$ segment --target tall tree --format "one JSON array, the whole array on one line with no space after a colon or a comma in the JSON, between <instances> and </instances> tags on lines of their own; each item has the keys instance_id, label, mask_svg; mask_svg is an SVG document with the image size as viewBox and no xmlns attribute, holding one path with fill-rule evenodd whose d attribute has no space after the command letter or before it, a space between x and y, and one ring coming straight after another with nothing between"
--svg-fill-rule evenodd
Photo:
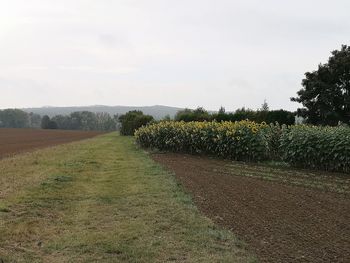
<instances>
[{"instance_id":1,"label":"tall tree","mask_svg":"<svg viewBox=\"0 0 350 263\"><path fill-rule=\"evenodd\" d=\"M32 128L40 128L41 124L41 116L38 114L36 114L31 112L28 114L29 118L29 126Z\"/></svg>"},{"instance_id":2,"label":"tall tree","mask_svg":"<svg viewBox=\"0 0 350 263\"><path fill-rule=\"evenodd\" d=\"M219 109L218 114L225 114L226 111L224 107L222 105Z\"/></svg>"},{"instance_id":3,"label":"tall tree","mask_svg":"<svg viewBox=\"0 0 350 263\"><path fill-rule=\"evenodd\" d=\"M260 111L268 112L269 111L269 107L267 102L266 99L265 99L261 107Z\"/></svg>"},{"instance_id":4,"label":"tall tree","mask_svg":"<svg viewBox=\"0 0 350 263\"><path fill-rule=\"evenodd\" d=\"M51 121L49 116L48 115L44 115L42 118L41 123L41 128L44 129L49 129L50 124L50 120Z\"/></svg>"},{"instance_id":5,"label":"tall tree","mask_svg":"<svg viewBox=\"0 0 350 263\"><path fill-rule=\"evenodd\" d=\"M305 73L305 79L302 80L302 84L303 88L297 92L297 97L291 98L292 101L301 103L305 107L298 110L298 114L303 117L307 118L307 123L326 125L336 125L340 122L350 124L350 46L343 45L340 50L333 51L332 54L327 63L319 65L317 70Z\"/></svg>"}]
</instances>

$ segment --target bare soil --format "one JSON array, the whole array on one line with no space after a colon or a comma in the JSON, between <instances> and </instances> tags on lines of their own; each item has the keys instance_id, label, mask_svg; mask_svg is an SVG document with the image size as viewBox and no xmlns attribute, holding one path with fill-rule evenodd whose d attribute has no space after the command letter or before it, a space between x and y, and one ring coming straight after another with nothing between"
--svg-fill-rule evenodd
<instances>
[{"instance_id":1,"label":"bare soil","mask_svg":"<svg viewBox=\"0 0 350 263\"><path fill-rule=\"evenodd\" d=\"M349 175L340 175L334 174L333 179L330 174L319 172L308 172L303 170L274 168L250 164L238 163L204 157L170 153L151 154L155 160L174 172L177 178L186 190L191 193L194 201L201 211L218 224L228 228L247 244L251 251L256 254L260 262L350 262L350 212Z\"/></svg>"},{"instance_id":2,"label":"bare soil","mask_svg":"<svg viewBox=\"0 0 350 263\"><path fill-rule=\"evenodd\" d=\"M90 138L100 134L102 132L82 131L52 130L30 129L16 129L0 128L0 159L15 154L34 150L35 149L47 147L79 140Z\"/></svg>"}]
</instances>

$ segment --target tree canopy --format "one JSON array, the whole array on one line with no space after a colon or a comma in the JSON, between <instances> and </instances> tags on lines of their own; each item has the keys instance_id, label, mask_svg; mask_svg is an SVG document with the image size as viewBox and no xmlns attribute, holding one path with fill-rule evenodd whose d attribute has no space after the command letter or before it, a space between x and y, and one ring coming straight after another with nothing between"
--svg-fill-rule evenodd
<instances>
[{"instance_id":1,"label":"tree canopy","mask_svg":"<svg viewBox=\"0 0 350 263\"><path fill-rule=\"evenodd\" d=\"M123 135L134 135L135 130L141 127L142 126L147 124L154 120L153 116L148 115L144 115L142 111L141 111L133 110L135 111L130 111L125 114L121 115L119 118L120 123L121 123L120 133Z\"/></svg>"},{"instance_id":2,"label":"tree canopy","mask_svg":"<svg viewBox=\"0 0 350 263\"><path fill-rule=\"evenodd\" d=\"M57 123L55 121L51 120L49 116L45 115L44 115L41 121L41 128L44 129L57 129L58 127Z\"/></svg>"},{"instance_id":3,"label":"tree canopy","mask_svg":"<svg viewBox=\"0 0 350 263\"><path fill-rule=\"evenodd\" d=\"M32 113L28 113L18 109L7 109L3 110L0 110L0 129L1 127L8 128L38 128L40 127L41 119L40 115Z\"/></svg>"},{"instance_id":4,"label":"tree canopy","mask_svg":"<svg viewBox=\"0 0 350 263\"><path fill-rule=\"evenodd\" d=\"M319 65L317 70L305 73L305 79L302 80L302 84L303 88L297 92L297 97L291 98L292 101L301 103L305 107L298 109L298 114L303 117L307 118L307 122L318 125L336 125L340 122L350 124L350 46L343 45L340 50L336 50L332 52L332 56L329 58L327 63Z\"/></svg>"},{"instance_id":5,"label":"tree canopy","mask_svg":"<svg viewBox=\"0 0 350 263\"><path fill-rule=\"evenodd\" d=\"M175 116L175 120L178 121L183 121L187 122L194 121L209 121L211 117L209 113L202 107L198 107L198 108L194 110L190 109L179 110Z\"/></svg>"},{"instance_id":6,"label":"tree canopy","mask_svg":"<svg viewBox=\"0 0 350 263\"><path fill-rule=\"evenodd\" d=\"M187 122L194 121L212 121L214 120L219 122L222 121L239 121L247 119L258 122L275 123L291 125L295 123L295 113L284 110L269 110L269 106L265 100L260 109L256 110L248 109L244 107L238 109L234 112L226 112L224 107L220 107L219 111L215 113L210 113L201 107L194 110L188 109L181 110L176 114L175 119L177 121L183 121Z\"/></svg>"},{"instance_id":7,"label":"tree canopy","mask_svg":"<svg viewBox=\"0 0 350 263\"><path fill-rule=\"evenodd\" d=\"M69 115L57 115L51 118L51 121L54 121L59 129L72 130L85 130L90 131L94 130L105 131L111 131L116 129L117 120L109 115L108 113L104 113L100 112L96 113L87 111L81 111L77 112L74 112Z\"/></svg>"},{"instance_id":8,"label":"tree canopy","mask_svg":"<svg viewBox=\"0 0 350 263\"><path fill-rule=\"evenodd\" d=\"M78 112L74 112L69 115L57 115L51 118L47 114L42 117L38 114L32 113L28 113L24 111L17 109L6 109L4 110L0 110L0 128L32 128L53 129L76 130L87 130L110 131L116 130L117 122L117 116L112 117L108 113L100 112L95 113L86 111Z\"/></svg>"}]
</instances>

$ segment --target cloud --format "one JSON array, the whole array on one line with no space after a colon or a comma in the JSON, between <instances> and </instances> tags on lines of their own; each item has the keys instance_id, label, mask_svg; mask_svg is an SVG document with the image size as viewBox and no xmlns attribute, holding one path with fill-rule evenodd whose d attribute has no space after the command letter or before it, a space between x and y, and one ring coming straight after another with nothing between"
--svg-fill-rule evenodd
<instances>
[{"instance_id":1,"label":"cloud","mask_svg":"<svg viewBox=\"0 0 350 263\"><path fill-rule=\"evenodd\" d=\"M73 71L78 71L88 73L94 73L99 74L103 73L110 74L128 74L137 71L137 68L129 67L109 68L103 68L91 66L59 66L56 68L60 70Z\"/></svg>"},{"instance_id":2,"label":"cloud","mask_svg":"<svg viewBox=\"0 0 350 263\"><path fill-rule=\"evenodd\" d=\"M315 69L318 63L326 61L331 51L349 42L350 22L348 18L350 2L343 0L328 1L302 0L289 1L267 0L263 2L256 0L182 0L174 1L152 0L100 0L79 0L71 1L35 0L31 1L13 0L2 4L0 11L0 79L11 79L11 93L7 87L6 97L0 95L0 105L19 107L23 106L93 104L165 104L183 106L203 106L210 109L217 109L221 104L229 110L244 106L258 108L265 98L272 108L296 109L298 105L288 100L299 88L304 72ZM43 87L48 97L41 96L34 87ZM0 82L0 90L4 90L10 83ZM23 99L18 98L23 90L30 90Z\"/></svg>"}]
</instances>

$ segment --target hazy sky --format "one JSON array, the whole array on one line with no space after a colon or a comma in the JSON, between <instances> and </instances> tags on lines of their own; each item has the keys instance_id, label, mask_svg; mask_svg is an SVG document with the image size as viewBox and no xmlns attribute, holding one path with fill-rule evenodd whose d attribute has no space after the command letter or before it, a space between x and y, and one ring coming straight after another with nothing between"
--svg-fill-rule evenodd
<instances>
[{"instance_id":1,"label":"hazy sky","mask_svg":"<svg viewBox=\"0 0 350 263\"><path fill-rule=\"evenodd\" d=\"M342 44L350 44L350 0L295 0L291 1L269 0L82 0L0 0L0 108L53 105L60 106L104 104L109 105L151 105L158 104L185 107L203 106L213 110L222 105L231 110L244 106L256 109L266 99L272 108L282 108L293 110L299 105L289 100L300 88L304 72L316 69L318 64L326 62L331 50L339 49Z\"/></svg>"}]
</instances>

